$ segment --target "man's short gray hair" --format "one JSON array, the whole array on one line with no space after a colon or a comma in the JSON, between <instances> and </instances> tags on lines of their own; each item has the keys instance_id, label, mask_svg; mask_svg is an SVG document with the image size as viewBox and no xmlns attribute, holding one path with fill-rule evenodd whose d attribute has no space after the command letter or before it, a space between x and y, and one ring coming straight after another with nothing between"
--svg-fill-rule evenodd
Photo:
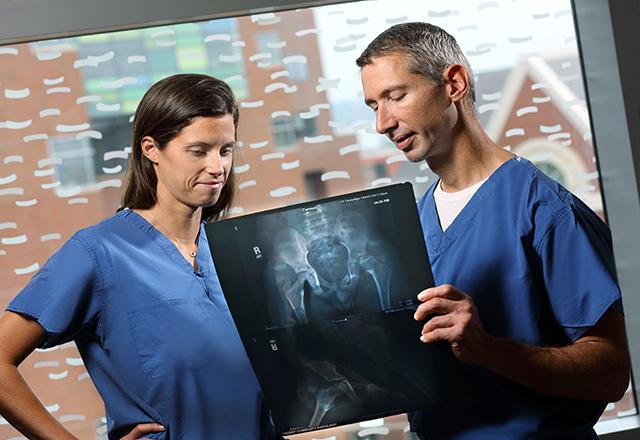
<instances>
[{"instance_id":1,"label":"man's short gray hair","mask_svg":"<svg viewBox=\"0 0 640 440\"><path fill-rule=\"evenodd\" d=\"M475 82L473 72L467 59L454 38L444 30L432 24L420 22L413 22L395 25L384 31L373 40L356 60L356 64L361 68L373 63L373 58L396 53L408 56L408 67L411 72L425 77L436 86L444 82L443 73L448 66L458 64L464 66L468 73L469 81L469 95L472 101L475 102Z\"/></svg>"}]
</instances>

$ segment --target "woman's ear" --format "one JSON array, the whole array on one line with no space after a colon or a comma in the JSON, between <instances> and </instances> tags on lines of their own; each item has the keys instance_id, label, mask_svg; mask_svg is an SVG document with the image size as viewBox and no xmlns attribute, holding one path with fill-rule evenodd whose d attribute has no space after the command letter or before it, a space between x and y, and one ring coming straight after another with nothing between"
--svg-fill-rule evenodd
<instances>
[{"instance_id":1,"label":"woman's ear","mask_svg":"<svg viewBox=\"0 0 640 440\"><path fill-rule=\"evenodd\" d=\"M158 158L160 151L157 144L153 138L149 136L144 136L140 142L141 150L143 155L153 163L158 163Z\"/></svg>"},{"instance_id":2,"label":"woman's ear","mask_svg":"<svg viewBox=\"0 0 640 440\"><path fill-rule=\"evenodd\" d=\"M449 97L453 102L460 102L463 98L469 94L469 79L467 70L462 64L453 64L446 68L443 74L445 83L448 87Z\"/></svg>"}]
</instances>

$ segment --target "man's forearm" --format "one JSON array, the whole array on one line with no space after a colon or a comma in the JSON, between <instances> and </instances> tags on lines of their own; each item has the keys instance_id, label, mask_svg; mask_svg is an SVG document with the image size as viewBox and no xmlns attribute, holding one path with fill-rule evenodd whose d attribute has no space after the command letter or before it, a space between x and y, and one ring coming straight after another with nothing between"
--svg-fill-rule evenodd
<instances>
[{"instance_id":1,"label":"man's forearm","mask_svg":"<svg viewBox=\"0 0 640 440\"><path fill-rule=\"evenodd\" d=\"M587 336L578 340L574 344L562 347L537 347L499 338L491 338L491 354L483 366L496 373L541 393L558 397L614 402L621 398L628 386L628 358L625 350L621 350L607 341L599 338Z\"/></svg>"},{"instance_id":2,"label":"man's forearm","mask_svg":"<svg viewBox=\"0 0 640 440\"><path fill-rule=\"evenodd\" d=\"M546 347L534 346L492 336L486 332L472 298L450 285L444 284L421 292L417 297L421 302L414 315L414 319L420 321L430 317L422 327L420 338L424 343L439 341L448 341L454 354L461 361L478 365L541 393L558 397L606 401L617 401L622 397L629 384L629 360L623 314L610 310L606 311L594 325L580 338L571 344L561 347Z\"/></svg>"}]
</instances>

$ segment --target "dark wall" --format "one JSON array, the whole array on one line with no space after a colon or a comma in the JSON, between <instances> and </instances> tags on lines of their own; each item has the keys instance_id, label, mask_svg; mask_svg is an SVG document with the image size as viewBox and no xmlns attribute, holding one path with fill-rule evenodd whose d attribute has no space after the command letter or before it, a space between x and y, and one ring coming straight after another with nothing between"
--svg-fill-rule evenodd
<instances>
[{"instance_id":1,"label":"dark wall","mask_svg":"<svg viewBox=\"0 0 640 440\"><path fill-rule=\"evenodd\" d=\"M625 0L573 0L579 44L584 65L585 83L598 159L606 214L612 231L617 270L622 291L634 377L640 378L640 299L637 292L640 281L640 259L637 254L640 249L640 205L639 200L640 146L640 52L637 47L640 42L640 2ZM620 440L640 438L640 418L635 416L623 419L623 423L635 428L600 437L609 440ZM636 397L640 390L635 384Z\"/></svg>"}]
</instances>

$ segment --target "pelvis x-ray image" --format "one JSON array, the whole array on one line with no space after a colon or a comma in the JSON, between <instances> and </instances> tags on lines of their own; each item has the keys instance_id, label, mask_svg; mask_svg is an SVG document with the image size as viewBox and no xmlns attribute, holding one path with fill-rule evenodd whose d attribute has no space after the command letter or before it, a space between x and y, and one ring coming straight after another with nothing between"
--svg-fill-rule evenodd
<instances>
[{"instance_id":1,"label":"pelvis x-ray image","mask_svg":"<svg viewBox=\"0 0 640 440\"><path fill-rule=\"evenodd\" d=\"M273 326L283 326L331 320L359 313L389 310L406 305L407 294L406 285L401 275L399 251L391 244L396 226L391 222L383 225L384 220L393 220L378 213L378 217L367 218L363 213L350 208L331 213L331 205L321 205L298 211L282 213L261 227L261 242L266 244L270 257L263 274L268 290L268 306Z\"/></svg>"},{"instance_id":2,"label":"pelvis x-ray image","mask_svg":"<svg viewBox=\"0 0 640 440\"><path fill-rule=\"evenodd\" d=\"M447 401L449 397L459 395L453 388L458 382L443 379L457 371L456 362L446 345L419 343L421 324L413 320L417 292L434 285L411 188L407 184L389 187L229 220L211 225L210 244L225 296L278 428L285 434L303 432L427 407Z\"/></svg>"},{"instance_id":3,"label":"pelvis x-ray image","mask_svg":"<svg viewBox=\"0 0 640 440\"><path fill-rule=\"evenodd\" d=\"M346 356L354 347L350 335L355 316L404 306L402 296L407 294L396 266L400 263L398 251L391 245L395 225L379 211L377 217L346 207L336 204L313 206L297 211L283 212L260 227L262 243L266 242L271 258L264 268L264 278L268 287L267 303L272 325L276 327L296 326L289 331L288 353L296 353L292 361L300 366L294 400L302 403L293 411L301 418L298 427L305 428L326 424L327 415L332 411L341 414L369 398L383 397L384 380L372 380L371 373L375 370L384 371L384 366L375 364L383 361L384 349L376 353L362 351L354 365L344 361L354 356ZM373 346L388 343L382 329L368 326L360 326L359 338L366 338L376 334Z\"/></svg>"}]
</instances>

